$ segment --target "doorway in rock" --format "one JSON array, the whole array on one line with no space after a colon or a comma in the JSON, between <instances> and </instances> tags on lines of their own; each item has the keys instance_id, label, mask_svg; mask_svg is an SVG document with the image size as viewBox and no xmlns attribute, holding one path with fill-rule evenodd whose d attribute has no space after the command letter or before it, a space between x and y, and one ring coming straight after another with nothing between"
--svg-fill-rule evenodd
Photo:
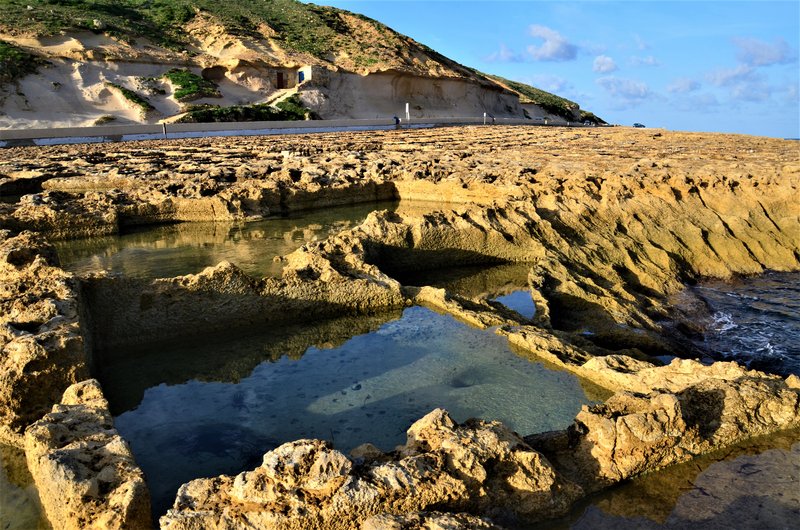
<instances>
[{"instance_id":1,"label":"doorway in rock","mask_svg":"<svg viewBox=\"0 0 800 530\"><path fill-rule=\"evenodd\" d=\"M286 83L285 76L283 72L278 72L277 75L277 88L279 89L283 89L287 88Z\"/></svg>"}]
</instances>

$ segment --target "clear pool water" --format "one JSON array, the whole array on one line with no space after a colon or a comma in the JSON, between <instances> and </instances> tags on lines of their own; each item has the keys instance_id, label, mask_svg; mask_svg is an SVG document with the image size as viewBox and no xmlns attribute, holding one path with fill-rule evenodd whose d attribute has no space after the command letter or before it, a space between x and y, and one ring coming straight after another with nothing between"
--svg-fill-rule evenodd
<instances>
[{"instance_id":1,"label":"clear pool water","mask_svg":"<svg viewBox=\"0 0 800 530\"><path fill-rule=\"evenodd\" d=\"M156 514L163 513L172 502L179 485L197 477L236 473L259 465L263 453L287 441L308 437L331 440L337 448L346 452L367 441L386 451L405 441L405 431L416 420L436 407L446 407L458 422L473 417L501 420L519 433L525 434L565 428L588 398L573 375L551 370L513 354L504 337L469 327L451 318L420 307L412 307L368 332L322 346L315 337L299 358L284 357L272 346L289 345L297 352L298 344L275 339L275 333L265 329L260 343L257 337L192 345L182 352L159 345L109 363L101 377L106 388L112 389L123 380L138 381L138 388L121 395L109 394L119 431L129 441L138 462L147 475ZM184 359L186 378L182 382L174 364L167 367L165 380L159 382L157 366L168 358ZM249 370L233 370L223 361L239 356L266 359ZM194 366L220 365L220 377L215 380L213 371ZM347 322L327 329L345 333L350 329ZM120 398L127 404L125 410L119 410Z\"/></svg>"},{"instance_id":2,"label":"clear pool water","mask_svg":"<svg viewBox=\"0 0 800 530\"><path fill-rule=\"evenodd\" d=\"M520 289L507 294L496 297L494 300L515 311L526 318L531 319L535 316L536 309L530 291L526 289Z\"/></svg>"}]
</instances>

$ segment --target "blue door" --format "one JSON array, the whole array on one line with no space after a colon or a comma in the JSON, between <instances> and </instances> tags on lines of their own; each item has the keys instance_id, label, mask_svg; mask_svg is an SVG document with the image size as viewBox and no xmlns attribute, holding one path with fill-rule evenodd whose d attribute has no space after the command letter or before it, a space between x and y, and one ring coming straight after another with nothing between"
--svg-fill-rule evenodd
<instances>
[{"instance_id":1,"label":"blue door","mask_svg":"<svg viewBox=\"0 0 800 530\"><path fill-rule=\"evenodd\" d=\"M303 71L299 71L298 74L298 83L302 83L304 81L305 77L305 75Z\"/></svg>"}]
</instances>

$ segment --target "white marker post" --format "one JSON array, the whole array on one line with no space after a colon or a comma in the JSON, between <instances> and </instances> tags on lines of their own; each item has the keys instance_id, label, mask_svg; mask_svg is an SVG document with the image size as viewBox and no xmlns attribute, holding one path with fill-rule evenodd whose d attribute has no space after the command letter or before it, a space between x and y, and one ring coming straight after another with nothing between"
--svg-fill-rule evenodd
<instances>
[{"instance_id":1,"label":"white marker post","mask_svg":"<svg viewBox=\"0 0 800 530\"><path fill-rule=\"evenodd\" d=\"M486 125L487 114L485 111L483 114L483 124Z\"/></svg>"},{"instance_id":2,"label":"white marker post","mask_svg":"<svg viewBox=\"0 0 800 530\"><path fill-rule=\"evenodd\" d=\"M410 111L409 104L407 101L405 108L405 113L407 122L408 121L410 120Z\"/></svg>"}]
</instances>

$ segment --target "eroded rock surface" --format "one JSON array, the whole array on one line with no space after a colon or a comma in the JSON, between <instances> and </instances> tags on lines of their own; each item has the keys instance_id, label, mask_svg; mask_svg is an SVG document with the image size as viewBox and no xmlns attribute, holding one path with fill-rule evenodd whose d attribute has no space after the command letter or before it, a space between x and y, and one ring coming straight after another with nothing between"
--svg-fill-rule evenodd
<instances>
[{"instance_id":1,"label":"eroded rock surface","mask_svg":"<svg viewBox=\"0 0 800 530\"><path fill-rule=\"evenodd\" d=\"M558 477L549 462L526 445L520 437L499 423L474 420L458 426L442 409L437 409L412 425L408 432L408 442L389 457L356 466L344 455L318 440L302 440L286 444L266 454L260 467L237 476L195 480L181 487L173 508L161 520L162 528L173 530L195 528L323 528L327 529L367 527L374 528L386 514L401 515L430 508L482 514L500 519L527 519L563 513L581 493L580 487Z\"/></svg>"},{"instance_id":2,"label":"eroded rock surface","mask_svg":"<svg viewBox=\"0 0 800 530\"><path fill-rule=\"evenodd\" d=\"M750 437L800 425L800 392L795 381L741 369L732 363L722 369L677 360L670 366L645 368L642 377L652 382L657 371L668 387L643 394L621 391L602 404L584 408L568 430L532 436L526 439L548 457L532 449L500 423L471 420L462 425L455 424L442 409L435 410L409 428L407 444L386 455L368 446L353 451L358 465L320 440L304 440L286 444L265 455L263 466L234 477L195 480L181 488L173 508L161 521L163 529L255 527L260 528L348 528L378 524L403 525L407 519L392 517L432 509L479 514L501 523L562 515L577 498L611 484L697 456ZM694 373L694 382L686 384L690 368ZM669 382L679 372L679 382Z\"/></svg>"},{"instance_id":3,"label":"eroded rock surface","mask_svg":"<svg viewBox=\"0 0 800 530\"><path fill-rule=\"evenodd\" d=\"M253 279L233 264L225 262L196 274L167 279L145 280L112 278L101 276L85 279L83 288L88 304L95 348L103 349L172 337L249 327L265 323L296 323L311 320L392 310L407 305L399 284L376 269L367 265L337 263L318 255L296 253L285 269L283 278Z\"/></svg>"},{"instance_id":4,"label":"eroded rock surface","mask_svg":"<svg viewBox=\"0 0 800 530\"><path fill-rule=\"evenodd\" d=\"M363 449L353 461L319 441L301 439L267 454L261 467L234 477L200 479L186 484L161 524L166 528L352 528L361 525L427 526L480 523L470 517L483 516L500 523L559 515L584 493L745 438L798 424L799 379L769 376L723 362L708 367L682 360L661 368L648 361L650 355L681 353L661 326L671 315L668 298L696 278L800 269L800 233L795 202L800 184L800 163L791 143L770 139L614 129L541 129L504 127L462 128L280 138L203 139L119 144L112 156L96 145L6 149L0 171L6 180L29 179L18 189L46 188L13 204L0 203L2 278L0 409L7 432L17 433L49 408L68 384L86 378L86 360L78 322L77 289L70 276L56 268L52 253L30 229L54 239L113 233L130 225L184 221L248 220L295 210L392 198L438 201L441 212L374 213L361 225L287 255L281 279L253 279L228 262L194 275L150 281L95 276L83 280L82 291L95 343L106 349L184 332L210 332L236 325L361 314L421 302L483 327L498 326L517 350L570 371L617 394L604 403L583 410L570 430L527 438L542 454L498 423L477 421L457 426L440 410L413 425L407 444L389 455ZM28 432L27 457L46 499L68 499L47 511L51 521L85 516L113 527L145 510L129 452L110 426L106 403L68 398ZM481 299L470 300L432 289L403 287L394 277L423 269L509 262L527 262L536 318L527 322ZM81 433L65 442L100 458L51 460L47 455L69 450L53 434L68 424Z\"/></svg>"},{"instance_id":5,"label":"eroded rock surface","mask_svg":"<svg viewBox=\"0 0 800 530\"><path fill-rule=\"evenodd\" d=\"M150 499L142 471L136 465L129 447L113 427L113 420L99 385L95 380L88 380L71 386L65 391L62 402L40 420L28 427L25 436L26 457L48 519L56 530L114 529L145 529L151 527Z\"/></svg>"},{"instance_id":6,"label":"eroded rock surface","mask_svg":"<svg viewBox=\"0 0 800 530\"><path fill-rule=\"evenodd\" d=\"M68 385L88 377L88 363L78 317L77 285L73 277L57 267L57 259L52 248L41 235L26 233L13 237L6 231L0 231L0 352L0 436L16 445L21 445L21 433L28 424L41 417L60 397Z\"/></svg>"},{"instance_id":7,"label":"eroded rock surface","mask_svg":"<svg viewBox=\"0 0 800 530\"><path fill-rule=\"evenodd\" d=\"M464 513L453 514L452 513L432 512L424 512L400 515L381 514L369 518L361 526L361 530L503 530L498 525L485 518L481 518Z\"/></svg>"},{"instance_id":8,"label":"eroded rock surface","mask_svg":"<svg viewBox=\"0 0 800 530\"><path fill-rule=\"evenodd\" d=\"M800 393L794 375L786 380L755 371L745 371L733 363L717 363L711 367L705 367L696 362L675 360L670 366L644 369L640 373L642 378L653 385L647 394L624 391L616 394L602 404L584 408L576 417L574 425L562 433L528 437L528 441L543 450L555 461L558 468L590 492L639 474L680 462L751 437L795 426L800 422ZM693 382L689 383L687 376L691 370Z\"/></svg>"},{"instance_id":9,"label":"eroded rock surface","mask_svg":"<svg viewBox=\"0 0 800 530\"><path fill-rule=\"evenodd\" d=\"M793 528L800 505L800 489L793 487L800 479L800 444L797 430L774 433L726 448L675 466L631 480L622 486L601 494L592 501L592 505L568 526L577 530L630 529L648 530L695 527L756 529L763 528Z\"/></svg>"}]
</instances>

